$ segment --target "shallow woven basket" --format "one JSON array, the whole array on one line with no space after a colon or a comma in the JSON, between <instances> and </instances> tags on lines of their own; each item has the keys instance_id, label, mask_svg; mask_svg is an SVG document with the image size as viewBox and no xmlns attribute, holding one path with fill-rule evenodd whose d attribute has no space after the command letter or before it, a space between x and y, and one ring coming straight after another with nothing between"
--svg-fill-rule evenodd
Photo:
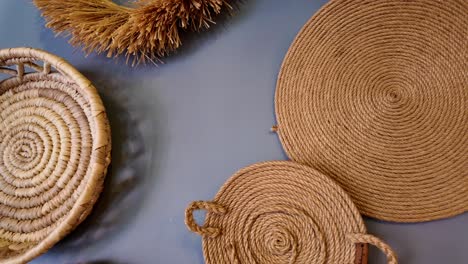
<instances>
[{"instance_id":1,"label":"shallow woven basket","mask_svg":"<svg viewBox=\"0 0 468 264\"><path fill-rule=\"evenodd\" d=\"M468 1L464 0L376 0L370 1L332 0L307 22L292 44L284 60L278 80L275 100L277 121L276 129L287 154L293 160L313 167L337 181L351 196L361 213L378 219L402 222L420 222L453 216L468 211L468 117L467 113L468 91Z\"/></svg>"},{"instance_id":2,"label":"shallow woven basket","mask_svg":"<svg viewBox=\"0 0 468 264\"><path fill-rule=\"evenodd\" d=\"M78 225L90 212L101 191L103 182L110 159L110 130L104 107L96 90L89 81L63 59L43 51L29 48L0 49L0 263L24 263L45 252Z\"/></svg>"},{"instance_id":3,"label":"shallow woven basket","mask_svg":"<svg viewBox=\"0 0 468 264\"><path fill-rule=\"evenodd\" d=\"M389 263L397 263L396 257L390 247L376 237L366 234L366 229L361 216L348 195L331 179L309 167L288 161L274 161L254 164L239 171L225 183L213 201L197 201L190 204L186 211L186 224L190 230L203 236L203 248L206 264L225 264L255 263L259 264L328 263L336 264L351 263L360 264L367 263L367 244L374 244L386 254ZM203 209L207 211L206 219L203 226L198 226L193 217L193 210Z\"/></svg>"}]
</instances>

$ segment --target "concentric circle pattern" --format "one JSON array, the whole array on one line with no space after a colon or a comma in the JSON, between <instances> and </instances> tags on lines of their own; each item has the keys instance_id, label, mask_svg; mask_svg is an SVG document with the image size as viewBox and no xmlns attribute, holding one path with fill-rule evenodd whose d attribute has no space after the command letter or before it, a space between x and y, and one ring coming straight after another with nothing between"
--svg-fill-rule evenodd
<instances>
[{"instance_id":1,"label":"concentric circle pattern","mask_svg":"<svg viewBox=\"0 0 468 264\"><path fill-rule=\"evenodd\" d=\"M279 161L280 162L266 162L253 165L239 171L226 182L216 196L214 202L226 208L226 214L208 213L204 226L220 228L219 236L203 238L203 244L205 259L208 264L239 263L355 263L356 253L356 245L345 236L349 234L366 232L365 227L358 211L344 191L330 179L310 168L296 163Z\"/></svg>"},{"instance_id":2,"label":"concentric circle pattern","mask_svg":"<svg viewBox=\"0 0 468 264\"><path fill-rule=\"evenodd\" d=\"M468 210L468 117L467 113L468 91L468 2L461 0L436 1L428 0L382 0L368 1L332 0L310 19L296 38L286 56L278 80L275 100L278 132L284 149L292 160L311 166L336 180L350 195L363 214L383 220L406 222L428 221L460 214Z\"/></svg>"},{"instance_id":3,"label":"concentric circle pattern","mask_svg":"<svg viewBox=\"0 0 468 264\"><path fill-rule=\"evenodd\" d=\"M13 50L0 50L0 70L14 75L0 81L0 261L12 261L10 263L23 263L50 247L86 217L100 192L106 169L110 159L110 141L108 124L103 107L92 86L82 86L85 79L80 75L73 76L73 71L68 71L64 61L46 53L29 49L15 49ZM27 64L41 70L25 73ZM46 61L43 68L35 63L37 59ZM52 65L62 72L50 71L49 57ZM13 70L11 65L17 65L17 70Z\"/></svg>"}]
</instances>

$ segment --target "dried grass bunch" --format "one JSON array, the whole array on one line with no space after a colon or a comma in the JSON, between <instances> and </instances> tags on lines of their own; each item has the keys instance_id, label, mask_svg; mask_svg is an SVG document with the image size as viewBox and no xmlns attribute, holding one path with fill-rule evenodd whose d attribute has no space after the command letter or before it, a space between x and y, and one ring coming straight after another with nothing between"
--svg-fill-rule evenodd
<instances>
[{"instance_id":1,"label":"dried grass bunch","mask_svg":"<svg viewBox=\"0 0 468 264\"><path fill-rule=\"evenodd\" d=\"M82 45L87 54L94 51L98 53L106 52L108 57L123 55L134 58L133 63L137 63L151 61L167 55L181 46L180 32L187 30L197 31L207 28L214 23L213 18L224 10L233 8L230 4L231 0L138 0L128 6L119 5L110 0L34 0L35 5L40 9L47 22L47 26L59 34L64 33L71 35L70 44L75 45Z\"/></svg>"}]
</instances>

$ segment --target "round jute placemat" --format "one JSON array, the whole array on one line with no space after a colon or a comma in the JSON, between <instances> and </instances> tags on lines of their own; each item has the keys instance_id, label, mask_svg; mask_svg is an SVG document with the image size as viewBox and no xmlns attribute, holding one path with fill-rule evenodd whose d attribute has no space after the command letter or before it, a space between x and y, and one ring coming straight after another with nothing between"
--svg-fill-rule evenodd
<instances>
[{"instance_id":1,"label":"round jute placemat","mask_svg":"<svg viewBox=\"0 0 468 264\"><path fill-rule=\"evenodd\" d=\"M380 219L403 222L418 222L453 216L468 211L468 117L467 113L468 91L468 1L460 0L435 1L429 0L382 0L368 1L332 0L307 22L294 41L284 60L277 84L275 103L277 122L276 130L288 156L293 160L313 167L336 180L351 196L362 214Z\"/></svg>"},{"instance_id":2,"label":"round jute placemat","mask_svg":"<svg viewBox=\"0 0 468 264\"><path fill-rule=\"evenodd\" d=\"M25 263L46 251L78 225L90 212L101 191L103 182L110 159L111 142L109 125L103 105L97 92L90 82L64 60L43 51L29 48L0 49L0 263Z\"/></svg>"},{"instance_id":3,"label":"round jute placemat","mask_svg":"<svg viewBox=\"0 0 468 264\"><path fill-rule=\"evenodd\" d=\"M353 263L358 264L367 263L367 244L372 244L380 248L386 254L389 263L397 263L396 257L391 248L379 239L366 233L366 229L360 214L348 195L332 180L312 168L292 162L284 161L275 161L255 164L239 171L224 184L213 201L197 201L190 204L186 211L186 224L190 230L203 236L203 248L206 264L216 264L255 263L260 264L291 263ZM203 209L207 211L206 219L203 226L199 226L193 219L193 210Z\"/></svg>"}]
</instances>

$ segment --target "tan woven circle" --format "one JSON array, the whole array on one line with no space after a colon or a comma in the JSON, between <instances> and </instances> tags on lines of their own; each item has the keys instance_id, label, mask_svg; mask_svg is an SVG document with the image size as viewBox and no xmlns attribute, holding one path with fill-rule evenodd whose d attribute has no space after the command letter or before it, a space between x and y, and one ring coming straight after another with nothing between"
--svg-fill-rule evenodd
<instances>
[{"instance_id":1,"label":"tan woven circle","mask_svg":"<svg viewBox=\"0 0 468 264\"><path fill-rule=\"evenodd\" d=\"M204 236L203 241L204 258L207 264L259 263L366 263L360 259L356 260L356 243L372 243L383 249L388 256L389 263L396 263L395 255L388 246L376 238L365 234L366 230L361 216L349 197L335 182L320 173L308 167L293 162L277 161L256 164L240 170L225 183L212 202L195 202L190 205L186 214L186 223L189 229ZM204 226L200 227L193 221L192 212L197 209L204 209L208 211Z\"/></svg>"},{"instance_id":2,"label":"tan woven circle","mask_svg":"<svg viewBox=\"0 0 468 264\"><path fill-rule=\"evenodd\" d=\"M279 135L284 149L292 160L309 165L334 178L350 194L362 214L385 220L407 222L419 222L452 216L468 211L468 142L467 138L468 122L467 108L468 96L468 2L463 0L434 1L430 0L383 0L367 1L333 0L312 17L297 36L286 56L278 80L275 101Z\"/></svg>"},{"instance_id":3,"label":"tan woven circle","mask_svg":"<svg viewBox=\"0 0 468 264\"><path fill-rule=\"evenodd\" d=\"M99 96L92 84L64 60L43 51L27 48L0 50L0 77L8 77L0 80L0 262L5 263L24 263L44 252L78 225L89 213L101 190L103 181L110 159L110 131L105 111Z\"/></svg>"}]
</instances>

